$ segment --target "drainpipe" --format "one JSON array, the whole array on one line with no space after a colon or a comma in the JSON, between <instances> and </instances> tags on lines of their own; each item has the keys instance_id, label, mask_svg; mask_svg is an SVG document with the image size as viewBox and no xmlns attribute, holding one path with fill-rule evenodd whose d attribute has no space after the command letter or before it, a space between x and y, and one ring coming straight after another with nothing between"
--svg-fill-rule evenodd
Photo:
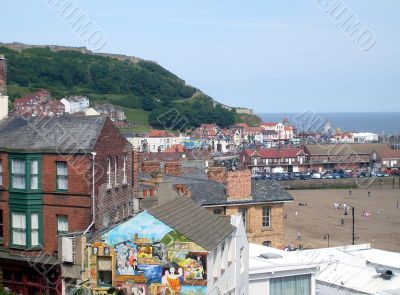
<instances>
[{"instance_id":1,"label":"drainpipe","mask_svg":"<svg viewBox=\"0 0 400 295\"><path fill-rule=\"evenodd\" d=\"M92 196L91 194L92 200L92 221L91 223L84 232L83 231L82 237L86 235L87 233L95 223L95 160L96 152L91 152L92 158ZM81 261L82 259L81 266L81 275L84 271L84 247L87 245L83 245L82 240L81 238Z\"/></svg>"}]
</instances>

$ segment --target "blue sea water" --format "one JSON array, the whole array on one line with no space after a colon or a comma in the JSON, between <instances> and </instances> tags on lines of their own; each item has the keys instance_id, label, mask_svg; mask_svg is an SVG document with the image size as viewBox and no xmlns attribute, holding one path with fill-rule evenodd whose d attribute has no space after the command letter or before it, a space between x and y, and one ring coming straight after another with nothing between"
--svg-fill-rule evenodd
<instances>
[{"instance_id":1,"label":"blue sea water","mask_svg":"<svg viewBox=\"0 0 400 295\"><path fill-rule=\"evenodd\" d=\"M400 112L382 113L318 113L307 112L303 113L264 113L258 114L264 121L275 122L282 122L283 118L288 118L290 123L295 125L299 125L303 124L307 125L306 121L314 120L314 122L317 122L329 120L332 124L333 129L339 128L343 131L362 132L369 132L388 135L396 135L400 134Z\"/></svg>"}]
</instances>

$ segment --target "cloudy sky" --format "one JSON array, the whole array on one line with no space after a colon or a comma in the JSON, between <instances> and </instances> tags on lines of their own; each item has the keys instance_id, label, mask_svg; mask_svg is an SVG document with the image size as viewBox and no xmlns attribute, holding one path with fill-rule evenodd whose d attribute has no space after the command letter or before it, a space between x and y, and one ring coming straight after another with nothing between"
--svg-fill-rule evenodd
<instances>
[{"instance_id":1,"label":"cloudy sky","mask_svg":"<svg viewBox=\"0 0 400 295\"><path fill-rule=\"evenodd\" d=\"M320 112L400 111L400 38L400 1L394 0L369 1L361 0L326 0L278 1L256 0L249 1L227 0L211 0L193 1L183 0L155 1L118 0L114 1L98 0L2 0L2 23L0 30L0 42L21 42L31 44L52 44L74 46L87 46L88 42L71 27L59 8L61 3L74 5L80 13L88 17L104 35L106 41L100 51L132 55L155 61L179 76L187 82L222 102L230 105L254 108L258 112L299 112L310 109ZM359 24L360 32L352 35L343 28L346 18Z\"/></svg>"}]
</instances>

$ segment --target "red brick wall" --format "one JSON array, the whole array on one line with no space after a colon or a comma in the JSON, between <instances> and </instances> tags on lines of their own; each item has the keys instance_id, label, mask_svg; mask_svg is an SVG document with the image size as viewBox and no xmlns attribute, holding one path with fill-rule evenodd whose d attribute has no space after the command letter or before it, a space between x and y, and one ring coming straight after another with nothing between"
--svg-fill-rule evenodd
<instances>
[{"instance_id":1,"label":"red brick wall","mask_svg":"<svg viewBox=\"0 0 400 295\"><path fill-rule=\"evenodd\" d=\"M181 163L179 162L166 162L165 165L165 174L170 175L177 176L181 176Z\"/></svg>"},{"instance_id":2,"label":"red brick wall","mask_svg":"<svg viewBox=\"0 0 400 295\"><path fill-rule=\"evenodd\" d=\"M109 118L105 123L95 147L97 153L96 158L96 196L97 200L96 213L96 221L95 228L100 229L119 221L123 218L128 216L128 214L132 214L133 198L132 180L133 172L132 148L128 141L121 134ZM111 188L107 188L107 158L111 158ZM127 184L122 184L123 176L123 157L127 156L126 166ZM117 161L117 173L115 176L115 164ZM117 185L115 185L115 177L117 177Z\"/></svg>"},{"instance_id":3,"label":"red brick wall","mask_svg":"<svg viewBox=\"0 0 400 295\"><path fill-rule=\"evenodd\" d=\"M225 182L226 173L226 169L223 167L209 167L208 170L208 178L209 180L218 182L223 183Z\"/></svg>"},{"instance_id":4,"label":"red brick wall","mask_svg":"<svg viewBox=\"0 0 400 295\"><path fill-rule=\"evenodd\" d=\"M251 194L251 174L250 170L238 170L234 171L228 171L226 179L226 194L228 199L243 199L250 198Z\"/></svg>"},{"instance_id":5,"label":"red brick wall","mask_svg":"<svg viewBox=\"0 0 400 295\"><path fill-rule=\"evenodd\" d=\"M149 161L145 161L141 163L141 171L145 173L154 173L158 171L160 171L161 167L160 166L160 162Z\"/></svg>"}]
</instances>

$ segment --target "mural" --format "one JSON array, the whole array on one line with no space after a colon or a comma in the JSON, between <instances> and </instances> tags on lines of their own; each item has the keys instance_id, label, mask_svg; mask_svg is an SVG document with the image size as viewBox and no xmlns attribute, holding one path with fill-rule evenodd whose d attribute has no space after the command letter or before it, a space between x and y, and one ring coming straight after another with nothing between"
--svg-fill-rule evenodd
<instances>
[{"instance_id":1,"label":"mural","mask_svg":"<svg viewBox=\"0 0 400 295\"><path fill-rule=\"evenodd\" d=\"M143 212L135 217L113 228L101 236L101 241L92 244L90 261L91 268L90 275L91 287L99 292L112 286L122 290L128 295L160 295L169 294L198 295L207 293L207 251L146 212ZM110 264L105 256L113 257ZM110 275L111 284L107 284Z\"/></svg>"}]
</instances>

